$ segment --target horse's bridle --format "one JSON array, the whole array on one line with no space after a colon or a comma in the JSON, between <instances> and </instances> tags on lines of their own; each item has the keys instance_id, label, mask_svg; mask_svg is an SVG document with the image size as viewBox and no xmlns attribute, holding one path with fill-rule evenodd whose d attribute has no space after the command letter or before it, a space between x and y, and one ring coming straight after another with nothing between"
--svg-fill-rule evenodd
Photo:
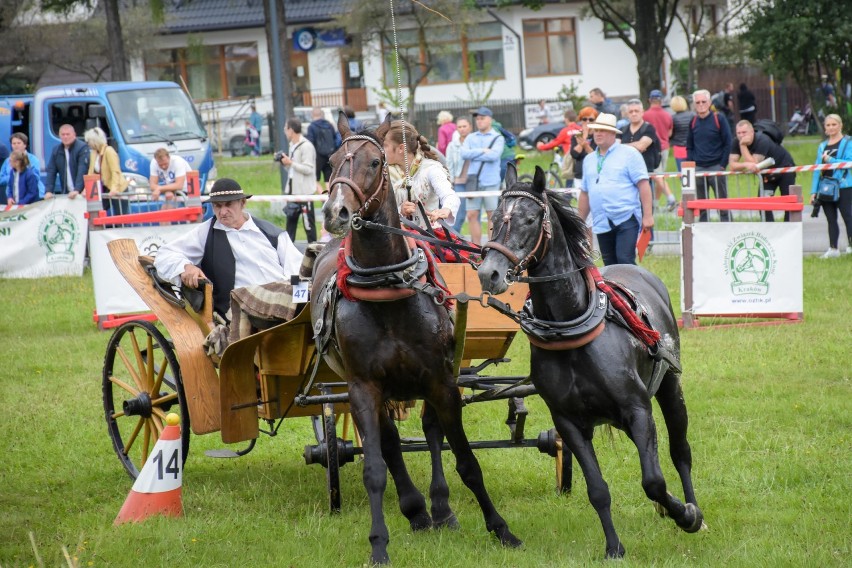
<instances>
[{"instance_id":1,"label":"horse's bridle","mask_svg":"<svg viewBox=\"0 0 852 568\"><path fill-rule=\"evenodd\" d=\"M345 152L344 158L334 171L329 184L329 197L338 183L348 186L354 193L360 204L359 208L352 217L363 218L373 203L380 203L379 199L388 185L388 166L384 148L378 141L369 136L358 134L353 134L344 139L342 145ZM368 198L360 186L349 177L344 177L339 175L343 165L348 162L350 177L354 167L354 154L365 142L371 143L379 149L382 159L382 173L377 190ZM353 149L349 149L349 142L364 141Z\"/></svg>"},{"instance_id":2,"label":"horse's bridle","mask_svg":"<svg viewBox=\"0 0 852 568\"><path fill-rule=\"evenodd\" d=\"M495 235L495 238L482 247L482 254L485 255L488 249L493 249L504 255L513 265L506 277L516 278L529 267L530 263L540 261L545 255L552 236L552 226L550 216L550 210L546 195L542 193L542 200L529 192L520 190L509 190L503 192L501 196L503 213L503 227L501 227L501 234L505 226L505 232L502 237L501 242L497 240L500 235ZM511 230L511 219L514 207L519 200L513 200L507 210L506 197L526 198L533 201L543 209L543 215L540 232L536 243L528 255L521 260L506 246Z\"/></svg>"}]
</instances>

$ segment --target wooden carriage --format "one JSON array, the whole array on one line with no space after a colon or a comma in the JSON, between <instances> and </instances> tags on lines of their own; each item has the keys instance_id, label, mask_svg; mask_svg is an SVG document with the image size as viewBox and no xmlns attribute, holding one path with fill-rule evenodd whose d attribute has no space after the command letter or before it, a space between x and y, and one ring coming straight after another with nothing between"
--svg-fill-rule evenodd
<instances>
[{"instance_id":1,"label":"wooden carriage","mask_svg":"<svg viewBox=\"0 0 852 568\"><path fill-rule=\"evenodd\" d=\"M207 451L215 457L234 457L250 452L261 431L260 421L272 422L286 418L311 417L318 444L306 448L305 461L326 466L331 509L339 508L338 467L351 460L360 450L350 438L346 384L320 359L309 393L303 392L314 369L316 355L309 309L303 309L293 320L262 331L227 346L217 369L202 348L212 317L211 291L208 286L202 312L195 312L186 302L159 292L144 267L133 239L118 239L107 245L118 269L168 332L168 338L157 325L141 319L129 321L116 329L108 342L102 377L105 416L116 453L131 477L136 477L163 428L168 411L181 414L184 461L189 451L190 432L204 434L220 431L224 443L249 442L247 449ZM455 370L461 387L485 389L519 379L481 377L469 368L471 360L502 360L520 328L514 321L474 301L457 306ZM467 264L443 264L439 270L453 293L466 292L474 297L481 292L476 271ZM516 285L499 298L518 309L526 298L527 285ZM505 443L517 446L536 445L536 441L523 439L523 421ZM342 437L337 436L337 418L343 416ZM531 387L521 387L515 396L529 395ZM494 442L485 442L483 447L497 447ZM406 449L412 451L426 449L414 446Z\"/></svg>"}]
</instances>

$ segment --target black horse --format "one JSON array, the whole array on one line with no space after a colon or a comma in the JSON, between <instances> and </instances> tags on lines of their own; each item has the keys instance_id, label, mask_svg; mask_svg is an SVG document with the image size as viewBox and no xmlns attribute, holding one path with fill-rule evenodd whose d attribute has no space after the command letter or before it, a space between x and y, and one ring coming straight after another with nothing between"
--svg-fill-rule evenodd
<instances>
[{"instance_id":1,"label":"black horse","mask_svg":"<svg viewBox=\"0 0 852 568\"><path fill-rule=\"evenodd\" d=\"M387 545L389 538L381 505L389 469L397 489L401 509L414 531L435 526L458 526L448 501L449 492L441 462L441 447L445 435L456 457L458 473L477 498L488 528L506 546L521 546L491 502L484 485L481 469L470 447L462 425L462 403L452 370L455 343L449 310L436 295L413 290L411 283L419 273L432 271L423 264L429 253L413 246L404 236L364 226L364 221L400 229L398 208L389 180L382 141L391 124L388 119L372 133L352 133L342 112L337 123L344 142L331 159L334 172L329 187L329 199L323 208L325 229L334 235L347 235L328 244L317 259L314 268L311 316L321 349L332 368L348 382L351 412L361 437L364 453L363 480L368 494L372 517L370 536L373 563L388 563ZM399 434L389 412L388 401L425 399L423 427L432 458L431 515L427 512L425 499L411 481L402 458ZM435 292L440 285L427 283L419 288Z\"/></svg>"},{"instance_id":2,"label":"black horse","mask_svg":"<svg viewBox=\"0 0 852 568\"><path fill-rule=\"evenodd\" d=\"M531 340L531 380L549 408L559 435L581 465L587 484L589 500L600 517L606 539L606 556L619 558L625 554L613 524L610 511L611 498L597 461L592 442L595 425L611 424L625 431L637 447L641 463L643 489L662 514L667 514L687 533L701 529L704 517L697 505L691 478L691 450L687 440L687 412L680 384L679 335L668 293L663 283L654 275L634 265L615 265L599 270L606 279L605 283L593 267L586 226L565 199L545 191L545 173L537 167L533 183L518 183L513 166L507 174L507 186L492 217L493 240L485 246L486 252L478 273L483 290L495 294L503 292L511 279L527 268L531 297L521 325ZM659 465L656 428L652 413L651 397L658 400L669 433L671 457L682 481L686 504L669 494ZM634 318L611 311L611 306L621 304L626 308L633 301L643 308L653 329ZM618 298L609 298L600 289L620 288Z\"/></svg>"}]
</instances>

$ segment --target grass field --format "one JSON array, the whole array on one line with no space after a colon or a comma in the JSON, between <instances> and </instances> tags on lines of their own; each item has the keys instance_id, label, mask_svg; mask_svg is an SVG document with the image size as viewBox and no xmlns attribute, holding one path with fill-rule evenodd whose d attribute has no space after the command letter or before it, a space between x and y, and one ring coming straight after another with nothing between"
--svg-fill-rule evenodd
<instances>
[{"instance_id":1,"label":"grass field","mask_svg":"<svg viewBox=\"0 0 852 568\"><path fill-rule=\"evenodd\" d=\"M153 518L139 525L111 525L132 484L115 455L105 427L101 398L101 369L108 333L98 332L90 319L94 305L91 274L79 279L0 280L0 295L7 300L0 321L2 360L0 367L0 456L0 566L64 566L63 546L78 566L363 566L369 555L369 516L359 462L342 467L343 512L328 514L324 469L303 464L302 451L313 439L307 419L286 420L275 440L263 436L254 452L236 461L205 458L204 450L222 446L217 434L194 436L183 480L184 519ZM596 437L599 461L612 494L614 521L627 552L623 566L849 566L852 562L852 395L850 302L852 255L833 261L804 258L805 322L794 325L708 329L683 333L684 390L689 410L695 488L709 529L691 536L679 531L670 520L658 518L642 491L636 450L623 434ZM599 522L586 497L583 477L576 472L574 493L562 497L554 494L554 462L535 450L479 450L486 482L497 507L526 546L521 550L504 550L486 532L477 506L454 472L452 455L445 454L453 504L462 530L412 534L396 506L393 485L390 481L384 506L391 536L390 553L395 566L553 567L603 565L604 541ZM465 408L465 426L473 440L506 437L504 403L487 403ZM668 284L676 307L679 303L679 258L651 256L644 264ZM524 341L516 341L511 350L512 362L497 369L500 374L525 374L529 352ZM667 455L666 431L658 414L661 462L672 493L683 495ZM551 427L543 403L531 398L527 437ZM427 455L406 454L416 484L427 490L429 470ZM400 424L404 435L419 435L417 418Z\"/></svg>"}]
</instances>

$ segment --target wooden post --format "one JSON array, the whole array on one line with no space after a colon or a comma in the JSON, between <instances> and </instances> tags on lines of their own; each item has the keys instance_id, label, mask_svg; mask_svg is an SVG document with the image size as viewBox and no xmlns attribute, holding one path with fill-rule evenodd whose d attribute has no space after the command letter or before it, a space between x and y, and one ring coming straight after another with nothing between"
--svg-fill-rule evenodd
<instances>
[{"instance_id":1,"label":"wooden post","mask_svg":"<svg viewBox=\"0 0 852 568\"><path fill-rule=\"evenodd\" d=\"M693 240L692 225L696 222L694 211L688 207L688 203L696 198L695 162L683 162L681 172L683 220L683 225L681 237L682 251L683 291L682 290L683 306L682 319L684 329L695 327L696 322L692 312L693 308Z\"/></svg>"}]
</instances>

